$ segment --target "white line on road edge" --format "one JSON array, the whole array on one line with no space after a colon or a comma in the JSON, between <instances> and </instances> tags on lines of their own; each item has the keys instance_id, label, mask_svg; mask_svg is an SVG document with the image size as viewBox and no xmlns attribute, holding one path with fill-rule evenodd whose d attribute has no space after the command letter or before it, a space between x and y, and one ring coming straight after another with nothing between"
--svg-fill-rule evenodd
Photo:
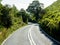
<instances>
[{"instance_id":1,"label":"white line on road edge","mask_svg":"<svg viewBox=\"0 0 60 45\"><path fill-rule=\"evenodd\" d=\"M31 45L36 45L36 44L33 39L31 35L31 29L33 28L33 24L28 32L28 37Z\"/></svg>"}]
</instances>

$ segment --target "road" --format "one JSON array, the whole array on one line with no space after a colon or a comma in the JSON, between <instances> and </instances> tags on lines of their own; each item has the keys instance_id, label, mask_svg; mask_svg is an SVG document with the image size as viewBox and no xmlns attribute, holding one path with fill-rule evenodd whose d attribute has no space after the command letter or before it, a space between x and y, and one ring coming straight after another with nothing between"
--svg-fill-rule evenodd
<instances>
[{"instance_id":1,"label":"road","mask_svg":"<svg viewBox=\"0 0 60 45\"><path fill-rule=\"evenodd\" d=\"M30 24L32 25L28 25L19 29L12 34L5 40L3 42L1 45L57 45L57 44L45 35L40 29L38 24Z\"/></svg>"}]
</instances>

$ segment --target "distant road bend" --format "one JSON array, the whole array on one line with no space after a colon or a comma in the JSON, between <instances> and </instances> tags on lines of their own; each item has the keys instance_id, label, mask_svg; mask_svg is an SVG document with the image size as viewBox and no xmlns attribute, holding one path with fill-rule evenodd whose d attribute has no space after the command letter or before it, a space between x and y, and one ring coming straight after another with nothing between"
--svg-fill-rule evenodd
<instances>
[{"instance_id":1,"label":"distant road bend","mask_svg":"<svg viewBox=\"0 0 60 45\"><path fill-rule=\"evenodd\" d=\"M50 40L52 39L49 39L46 35L45 37L45 33L44 35L39 28L39 25L37 24L31 24L26 26L22 28L21 28L16 31L4 41L1 45L58 45L54 42Z\"/></svg>"}]
</instances>

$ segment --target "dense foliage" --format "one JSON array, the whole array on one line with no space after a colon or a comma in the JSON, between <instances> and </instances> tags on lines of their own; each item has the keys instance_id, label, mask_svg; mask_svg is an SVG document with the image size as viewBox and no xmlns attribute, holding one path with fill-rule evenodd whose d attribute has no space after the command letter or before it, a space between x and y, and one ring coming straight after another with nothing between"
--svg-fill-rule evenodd
<instances>
[{"instance_id":1,"label":"dense foliage","mask_svg":"<svg viewBox=\"0 0 60 45\"><path fill-rule=\"evenodd\" d=\"M40 21L40 24L45 31L56 39L60 41L60 35L59 37L60 33L60 0L59 0L55 2L44 10L47 12L43 15L42 19L40 19L39 23Z\"/></svg>"},{"instance_id":2,"label":"dense foliage","mask_svg":"<svg viewBox=\"0 0 60 45\"><path fill-rule=\"evenodd\" d=\"M20 15L22 18L23 22L28 23L28 20L29 16L24 9L22 9L17 13L18 15L17 14L18 18Z\"/></svg>"},{"instance_id":3,"label":"dense foliage","mask_svg":"<svg viewBox=\"0 0 60 45\"><path fill-rule=\"evenodd\" d=\"M28 20L28 15L24 9L19 11L18 9L17 11L17 9L14 4L12 8L10 5L2 5L0 2L0 45L1 45L2 41L10 34L14 31L21 27L22 26L26 25ZM19 15L19 16L18 17L18 15Z\"/></svg>"},{"instance_id":4,"label":"dense foliage","mask_svg":"<svg viewBox=\"0 0 60 45\"><path fill-rule=\"evenodd\" d=\"M9 14L9 10L10 10L8 6L3 6L0 11L1 11L0 20L0 24L7 28L11 26L12 24L11 16Z\"/></svg>"},{"instance_id":5,"label":"dense foliage","mask_svg":"<svg viewBox=\"0 0 60 45\"><path fill-rule=\"evenodd\" d=\"M40 17L39 13L40 15L42 11L42 8L43 4L41 2L40 4L38 0L36 1L34 1L28 6L27 11L33 14L35 18L35 19L37 22ZM31 14L31 16L32 16L32 15Z\"/></svg>"}]
</instances>

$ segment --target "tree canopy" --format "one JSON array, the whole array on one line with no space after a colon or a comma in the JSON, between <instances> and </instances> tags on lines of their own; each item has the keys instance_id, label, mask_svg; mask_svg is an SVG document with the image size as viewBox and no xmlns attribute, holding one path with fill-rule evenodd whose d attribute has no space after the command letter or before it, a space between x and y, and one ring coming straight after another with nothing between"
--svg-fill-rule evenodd
<instances>
[{"instance_id":1,"label":"tree canopy","mask_svg":"<svg viewBox=\"0 0 60 45\"><path fill-rule=\"evenodd\" d=\"M45 31L51 35L56 39L60 41L60 35L59 37L60 31L60 0L58 0L51 5L49 7L45 8L46 12L42 18L41 17L40 23L42 27L43 27Z\"/></svg>"},{"instance_id":2,"label":"tree canopy","mask_svg":"<svg viewBox=\"0 0 60 45\"><path fill-rule=\"evenodd\" d=\"M36 18L36 20L38 20L40 12L42 11L42 9L41 5L44 5L37 0L35 0L28 6L27 10L28 12L33 13Z\"/></svg>"}]
</instances>

